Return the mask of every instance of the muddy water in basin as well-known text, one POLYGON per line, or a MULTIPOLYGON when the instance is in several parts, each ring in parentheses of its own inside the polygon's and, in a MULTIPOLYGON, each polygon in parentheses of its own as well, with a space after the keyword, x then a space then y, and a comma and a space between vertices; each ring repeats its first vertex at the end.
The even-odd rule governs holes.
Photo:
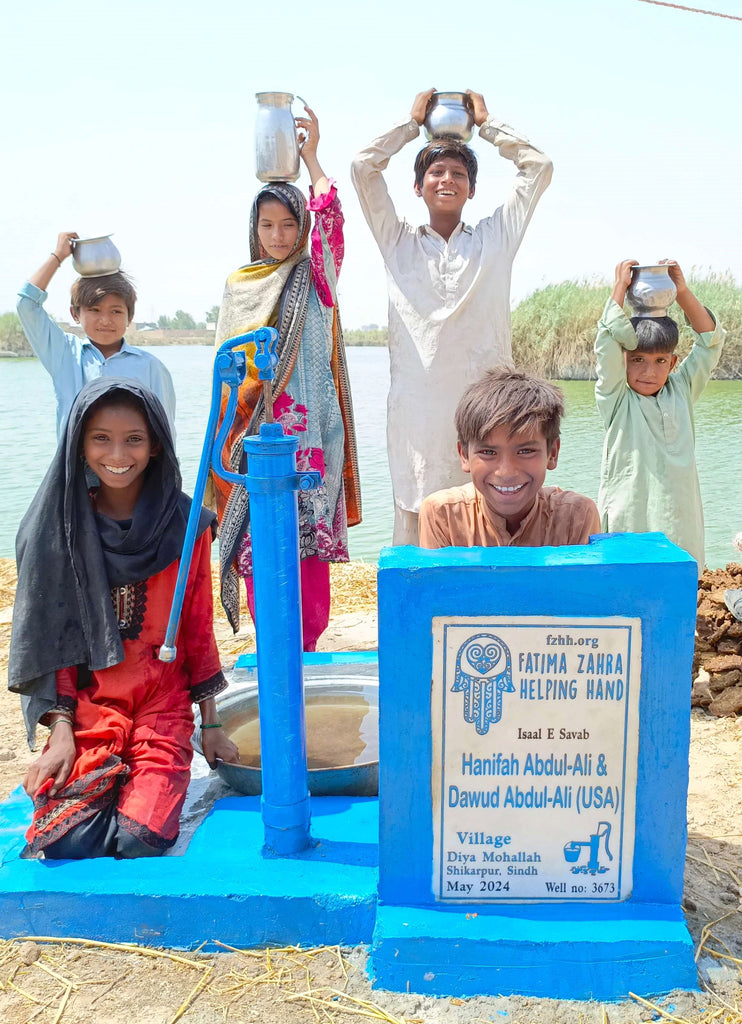
MULTIPOLYGON (((305 707, 307 742, 307 765, 309 770, 366 764, 378 760, 378 709, 360 694, 348 695, 307 696, 305 707)), ((227 733, 240 751, 240 765, 255 768, 260 768, 260 730, 256 706, 231 716, 224 722, 227 733)))

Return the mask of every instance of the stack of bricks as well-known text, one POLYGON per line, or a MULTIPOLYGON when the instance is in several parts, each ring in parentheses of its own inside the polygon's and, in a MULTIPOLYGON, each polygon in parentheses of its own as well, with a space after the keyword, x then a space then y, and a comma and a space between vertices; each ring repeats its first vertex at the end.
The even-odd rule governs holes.
POLYGON ((742 564, 730 563, 725 569, 705 570, 699 583, 696 644, 693 671, 692 705, 703 708, 713 715, 718 717, 738 715, 742 711, 742 622, 738 621, 725 605, 724 594, 725 590, 742 588, 742 564))

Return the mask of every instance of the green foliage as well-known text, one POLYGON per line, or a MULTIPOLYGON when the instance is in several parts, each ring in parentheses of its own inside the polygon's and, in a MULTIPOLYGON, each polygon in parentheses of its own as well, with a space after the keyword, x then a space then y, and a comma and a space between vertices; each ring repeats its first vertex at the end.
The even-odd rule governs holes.
POLYGON ((220 309, 219 305, 213 305, 210 310, 206 312, 205 316, 206 320, 206 323, 217 323, 220 309))
POLYGON ((599 280, 591 281, 567 281, 537 290, 519 304, 512 317, 513 358, 516 366, 551 379, 588 379, 594 376, 592 348, 598 320, 608 295, 608 286, 599 280))
POLYGON ((182 310, 177 310, 172 320, 171 326, 173 329, 186 330, 191 330, 196 329, 196 323, 194 317, 182 310))
MULTIPOLYGON (((719 273, 709 273, 702 277, 697 276, 697 269, 693 268, 689 281, 690 287, 702 303, 713 312, 727 332, 727 336, 722 356, 714 374, 717 379, 734 379, 742 377, 742 289, 738 286, 731 272, 719 273)), ((689 349, 691 342, 691 331, 681 322, 681 338, 680 345, 683 351, 689 349)), ((675 316, 671 308, 670 314, 675 316)))
POLYGON ((197 329, 197 325, 195 320, 192 315, 182 310, 177 310, 173 317, 162 315, 159 317, 157 322, 158 328, 165 330, 190 330, 197 329))
MULTIPOLYGON (((591 379, 595 377, 593 347, 598 321, 610 292, 610 283, 598 280, 586 281, 567 281, 538 290, 522 301, 512 315, 513 358, 516 366, 551 379, 591 379)), ((713 311, 727 331, 727 339, 722 358, 714 376, 722 379, 742 377, 742 290, 730 273, 707 273, 703 275, 694 269, 688 277, 689 286, 704 305, 713 311)), ((680 329, 679 355, 687 353, 692 342, 692 333, 685 323, 682 312, 676 304, 669 314, 678 321, 680 329)))
POLYGON ((6 312, 0 316, 0 351, 14 353, 18 355, 32 355, 32 351, 27 341, 17 314, 13 312, 6 312))
POLYGON ((370 330, 362 329, 343 330, 344 341, 347 346, 386 346, 388 341, 388 330, 384 328, 370 330))

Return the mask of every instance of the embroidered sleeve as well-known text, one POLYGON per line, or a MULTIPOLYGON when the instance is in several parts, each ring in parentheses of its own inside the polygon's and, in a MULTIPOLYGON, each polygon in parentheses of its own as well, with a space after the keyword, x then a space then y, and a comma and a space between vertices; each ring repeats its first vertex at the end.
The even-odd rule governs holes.
POLYGON ((221 670, 209 678, 195 685, 192 685, 190 689, 190 695, 192 702, 197 703, 217 695, 225 690, 228 685, 226 680, 221 670))
POLYGON ((57 696, 55 705, 40 718, 39 724, 48 726, 50 716, 60 712, 75 714, 77 706, 77 683, 78 671, 76 666, 57 670, 56 675, 57 696))
POLYGON ((311 237, 311 257, 312 279, 319 297, 324 306, 330 307, 334 305, 333 294, 344 256, 344 238, 343 231, 344 219, 334 180, 330 179, 330 191, 316 198, 311 187, 307 209, 315 213, 311 237))

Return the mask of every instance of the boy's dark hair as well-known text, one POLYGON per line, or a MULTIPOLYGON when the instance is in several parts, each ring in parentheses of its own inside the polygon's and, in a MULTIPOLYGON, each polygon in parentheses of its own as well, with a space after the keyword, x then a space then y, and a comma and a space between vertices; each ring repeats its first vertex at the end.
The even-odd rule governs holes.
POLYGON ((472 442, 480 442, 496 427, 507 426, 510 436, 523 433, 541 431, 549 447, 559 438, 561 418, 564 414, 564 399, 561 389, 545 380, 523 372, 500 368, 488 370, 484 375, 467 389, 458 404, 455 415, 455 424, 460 444, 465 448, 472 442))
POLYGON ((473 151, 457 138, 442 137, 430 141, 417 155, 414 163, 415 182, 418 187, 422 188, 424 176, 431 165, 437 160, 447 158, 457 159, 465 166, 468 176, 470 190, 475 187, 478 168, 477 159, 473 151))
POLYGON ((677 324, 671 317, 632 317, 631 322, 638 340, 637 351, 658 354, 665 353, 669 354, 673 353, 678 343, 679 334, 677 324))
POLYGON ((125 273, 120 271, 109 275, 90 277, 80 277, 73 284, 71 290, 71 305, 76 312, 80 307, 89 308, 97 304, 108 294, 120 296, 126 304, 130 320, 133 319, 137 294, 131 281, 125 273))

